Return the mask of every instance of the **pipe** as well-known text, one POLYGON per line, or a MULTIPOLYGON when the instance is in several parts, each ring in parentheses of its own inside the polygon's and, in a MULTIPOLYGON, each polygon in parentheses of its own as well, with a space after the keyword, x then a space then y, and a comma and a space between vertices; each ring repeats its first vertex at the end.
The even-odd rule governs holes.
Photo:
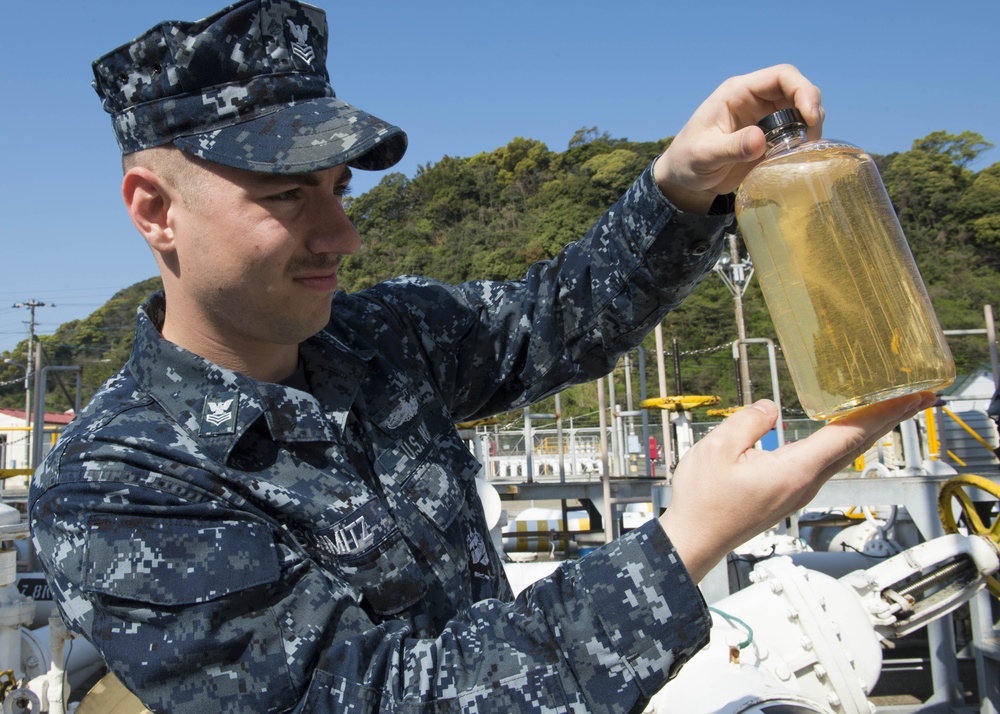
POLYGON ((71 637, 62 619, 58 613, 53 613, 49 619, 51 659, 51 665, 46 677, 46 693, 49 705, 48 714, 65 714, 65 699, 68 694, 65 687, 64 652, 65 643, 71 637))
MULTIPOLYGON (((650 453, 649 447, 651 436, 648 412, 647 408, 641 411, 641 421, 643 438, 642 445, 642 449, 646 456, 645 460, 646 466, 646 478, 653 478, 655 469, 654 460, 656 455, 650 453)), ((637 348, 638 352, 639 375, 640 387, 640 403, 644 401, 647 397, 645 351, 641 346, 637 348)))
POLYGON ((995 385, 1000 385, 1000 358, 998 358, 998 352, 996 334, 992 305, 988 304, 984 306, 984 316, 986 324, 986 330, 989 346, 992 371, 995 385))
MULTIPOLYGON (((78 401, 81 391, 81 366, 59 366, 47 365, 40 370, 36 369, 35 378, 35 420, 32 444, 33 449, 31 467, 36 468, 41 464, 43 447, 42 440, 44 425, 44 404, 48 372, 76 371, 77 389, 77 397, 78 401)), ((79 401, 75 407, 79 411, 79 401)))
POLYGON ((784 436, 783 419, 780 392, 780 387, 778 378, 776 352, 774 341, 769 338, 746 338, 737 340, 732 343, 733 359, 739 359, 739 348, 741 344, 766 344, 768 348, 768 354, 772 387, 772 399, 777 407, 778 415, 775 427, 777 438, 778 448, 785 444, 784 436))
POLYGON ((612 522, 610 482, 607 429, 606 403, 604 389, 604 378, 597 379, 599 423, 600 427, 600 443, 603 493, 604 499, 604 517, 605 543, 609 543, 613 540, 612 527, 612 522))
MULTIPOLYGON (((655 329, 655 336, 659 390, 661 398, 668 396, 666 382, 664 348, 662 323, 658 323, 655 329)), ((665 468, 664 478, 669 482, 672 472, 672 438, 670 428, 670 418, 667 410, 661 410, 662 435, 663 433, 662 449, 665 456, 664 460, 665 468)))
POLYGON ((904 458, 904 474, 908 476, 920 476, 926 473, 922 465, 920 440, 915 421, 911 418, 899 424, 904 458))

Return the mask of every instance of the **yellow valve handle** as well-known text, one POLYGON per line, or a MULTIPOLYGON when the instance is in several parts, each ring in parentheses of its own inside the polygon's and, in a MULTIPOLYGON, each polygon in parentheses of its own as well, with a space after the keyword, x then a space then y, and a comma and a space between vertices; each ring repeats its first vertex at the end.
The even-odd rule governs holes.
POLYGON ((656 408, 673 411, 681 410, 685 411, 700 407, 713 406, 719 404, 721 400, 720 396, 700 395, 683 395, 681 396, 670 396, 645 399, 640 404, 641 408, 656 408))
POLYGON ((460 430, 474 429, 480 426, 494 425, 499 423, 499 419, 495 417, 486 418, 463 422, 455 423, 455 427, 460 430))
MULTIPOLYGON (((958 533, 959 529, 952 505, 952 498, 958 502, 970 535, 980 535, 988 537, 1000 549, 1000 517, 988 526, 984 523, 976 510, 972 499, 967 492, 967 488, 975 488, 987 493, 1000 501, 1000 487, 992 481, 983 477, 974 475, 959 475, 950 479, 942 486, 938 496, 938 511, 944 528, 947 533, 958 533)), ((990 575, 987 581, 987 588, 996 597, 1000 598, 1000 580, 990 575)))

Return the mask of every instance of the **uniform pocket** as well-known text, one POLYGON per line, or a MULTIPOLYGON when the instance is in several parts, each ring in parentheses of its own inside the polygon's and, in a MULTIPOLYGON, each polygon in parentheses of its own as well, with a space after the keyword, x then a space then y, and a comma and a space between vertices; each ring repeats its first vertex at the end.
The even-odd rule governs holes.
POLYGON ((185 605, 215 600, 234 592, 278 581, 280 574, 277 548, 267 526, 252 521, 232 520, 208 521, 182 520, 96 513, 88 518, 85 539, 85 568, 82 590, 157 605, 185 605))
POLYGON ((375 612, 383 616, 391 616, 403 611, 422 599, 426 592, 426 588, 421 571, 414 558, 412 552, 397 530, 388 538, 377 547, 361 554, 334 556, 336 570, 347 582, 361 592, 364 599, 375 612))
POLYGON ((379 500, 373 499, 329 527, 306 535, 317 557, 334 569, 341 578, 361 593, 372 609, 381 615, 396 614, 418 601, 426 591, 421 571, 397 527, 379 500))
POLYGON ((402 494, 414 504, 440 531, 444 532, 456 518, 465 500, 465 486, 455 476, 451 469, 434 462, 426 462, 419 465, 402 485, 402 494))

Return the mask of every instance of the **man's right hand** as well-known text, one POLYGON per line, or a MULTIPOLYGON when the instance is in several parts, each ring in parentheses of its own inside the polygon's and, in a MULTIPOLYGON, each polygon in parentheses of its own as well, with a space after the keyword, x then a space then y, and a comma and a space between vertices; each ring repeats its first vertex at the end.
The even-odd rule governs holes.
POLYGON ((767 68, 726 80, 701 104, 654 165, 654 177, 665 196, 680 209, 689 212, 707 212, 716 196, 735 191, 746 175, 763 158, 766 147, 764 132, 754 124, 780 108, 797 107, 808 125, 807 136, 813 139, 820 138, 825 113, 822 107, 820 90, 812 84, 793 66, 785 64, 767 68))

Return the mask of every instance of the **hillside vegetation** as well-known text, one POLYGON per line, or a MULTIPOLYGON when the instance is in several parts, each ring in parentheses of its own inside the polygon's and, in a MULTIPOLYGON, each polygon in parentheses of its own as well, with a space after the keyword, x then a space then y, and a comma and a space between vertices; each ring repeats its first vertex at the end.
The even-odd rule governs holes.
MULTIPOLYGON (((348 212, 363 236, 363 247, 341 270, 341 286, 349 292, 399 274, 419 274, 454 282, 480 278, 517 279, 532 262, 553 256, 567 243, 579 237, 671 140, 636 142, 612 138, 593 128, 578 130, 565 151, 554 152, 535 140, 518 138, 493 151, 466 158, 448 157, 420 168, 413 178, 391 172, 367 193, 348 199, 348 212)), ((982 329, 984 306, 1000 298, 1000 162, 975 173, 967 167, 991 145, 973 131, 955 135, 941 131, 913 142, 911 151, 875 157, 944 329, 982 329)), ((737 337, 733 297, 720 278, 711 274, 686 302, 664 320, 669 393, 719 395, 727 405, 737 402, 735 371, 729 344, 737 337)), ((50 364, 83 365, 85 399, 126 360, 131 346, 135 308, 160 282, 152 279, 126 288, 86 319, 70 322, 40 340, 50 364)), ((961 375, 990 359, 986 339, 980 335, 949 338, 961 375)), ((743 298, 748 337, 775 337, 755 279, 743 298)), ((563 393, 562 410, 565 415, 593 414, 598 399, 594 385, 583 385, 563 393)), ((22 375, 15 367, 4 365, 0 375, 0 405, 23 407, 22 375)), ((771 395, 766 353, 751 350, 754 397, 771 395)), ((645 343, 648 395, 659 395, 652 335, 645 343)), ((792 414, 798 405, 782 363, 783 402, 792 414)), ((53 387, 47 399, 50 409, 67 409, 65 393, 53 387)), ((4 357, 23 363, 26 341, 4 357)), ((619 397, 624 405, 624 374, 618 373, 619 397)), ((633 359, 633 392, 639 397, 639 382, 633 359)))

